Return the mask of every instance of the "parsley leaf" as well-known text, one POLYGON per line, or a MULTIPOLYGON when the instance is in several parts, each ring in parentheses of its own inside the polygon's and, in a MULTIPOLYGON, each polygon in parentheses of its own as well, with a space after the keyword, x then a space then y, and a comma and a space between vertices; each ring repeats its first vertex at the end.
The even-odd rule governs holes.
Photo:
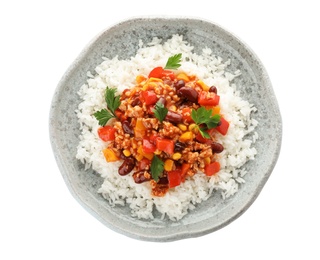
POLYGON ((191 112, 191 116, 195 123, 196 123, 200 133, 204 138, 210 138, 210 136, 206 131, 206 130, 211 129, 217 127, 220 121, 220 115, 213 115, 212 117, 212 109, 207 110, 205 107, 201 107, 196 110, 193 109, 191 112), (201 128, 200 126, 201 124, 201 128))
POLYGON ((180 61, 181 63, 182 54, 180 53, 178 54, 177 54, 173 56, 169 57, 169 58, 164 68, 165 69, 176 69, 180 67, 181 66, 180 61))
POLYGON ((105 100, 107 104, 108 109, 111 111, 114 116, 115 116, 115 111, 120 105, 120 98, 119 94, 117 97, 115 94, 117 90, 115 88, 111 88, 107 87, 105 93, 105 100))
POLYGON ((115 113, 116 109, 120 106, 121 101, 120 100, 120 95, 116 96, 116 89, 107 87, 105 91, 105 102, 106 100, 108 111, 107 109, 103 109, 94 113, 95 118, 99 121, 99 125, 104 126, 105 126, 110 119, 116 117, 115 113))
POLYGON ((156 118, 161 122, 163 121, 166 116, 168 112, 168 110, 164 105, 164 104, 158 101, 155 106, 154 111, 153 111, 156 118))
POLYGON ((151 162, 151 174, 153 179, 157 182, 164 169, 164 162, 156 155, 155 154, 151 162))
POLYGON ((103 109, 99 111, 98 111, 95 113, 94 114, 95 118, 99 121, 99 125, 104 126, 105 126, 110 119, 114 117, 107 109, 103 109))

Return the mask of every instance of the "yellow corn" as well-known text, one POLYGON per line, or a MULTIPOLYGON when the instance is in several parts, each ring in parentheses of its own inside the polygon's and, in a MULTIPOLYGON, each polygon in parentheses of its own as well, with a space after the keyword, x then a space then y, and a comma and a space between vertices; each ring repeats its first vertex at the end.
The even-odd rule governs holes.
POLYGON ((188 128, 189 131, 194 131, 196 127, 196 125, 197 124, 193 123, 189 125, 188 128))
POLYGON ((175 77, 179 80, 184 80, 185 82, 189 82, 190 80, 188 76, 184 73, 180 73, 175 77))
POLYGON ((160 155, 162 151, 156 150, 154 153, 154 154, 159 155, 160 155))
POLYGON ((205 165, 209 164, 211 162, 210 157, 206 157, 205 159, 204 157, 204 161, 205 165))
POLYGON ((178 124, 178 128, 183 131, 186 131, 187 130, 187 126, 183 124, 178 124))
POLYGON ((164 169, 167 171, 171 171, 173 169, 174 161, 170 159, 167 159, 164 163, 164 169))
POLYGON ((205 91, 208 91, 209 90, 209 86, 206 85, 202 80, 199 80, 196 82, 197 84, 198 85, 205 91))
POLYGON ((178 110, 176 109, 178 108, 174 105, 171 105, 169 109, 169 110, 174 111, 178 110))
POLYGON ((181 153, 177 153, 179 152, 175 153, 172 155, 172 159, 174 160, 178 160, 182 157, 181 153))
POLYGON ((184 142, 191 141, 193 138, 193 133, 190 131, 188 131, 184 133, 180 136, 179 141, 184 142))
POLYGON ((189 125, 188 130, 191 131, 196 134, 199 132, 199 129, 196 124, 193 123, 189 125))
POLYGON ((127 157, 129 157, 131 154, 130 150, 125 149, 124 151, 123 149, 123 154, 127 157))

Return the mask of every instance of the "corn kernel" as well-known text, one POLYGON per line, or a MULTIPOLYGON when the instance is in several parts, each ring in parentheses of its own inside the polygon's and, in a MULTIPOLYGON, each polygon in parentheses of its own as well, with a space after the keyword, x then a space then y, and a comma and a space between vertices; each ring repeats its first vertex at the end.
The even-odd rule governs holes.
POLYGON ((125 149, 124 151, 123 149, 123 154, 127 157, 129 157, 131 154, 130 150, 125 149))
POLYGON ((178 160, 182 157, 181 153, 177 153, 179 152, 175 153, 172 155, 172 159, 174 160, 178 160))
POLYGON ((187 126, 183 124, 178 124, 178 128, 183 131, 186 131, 187 130, 187 126))
POLYGON ((177 111, 177 107, 175 105, 171 105, 169 109, 169 110, 173 111, 177 111))
POLYGON ((155 153, 153 154, 160 155, 162 151, 158 150, 157 150, 153 152, 155 153))
POLYGON ((205 165, 210 164, 211 160, 210 161, 210 157, 206 157, 205 159, 204 157, 204 161, 205 165))
POLYGON ((191 141, 193 138, 193 133, 190 131, 188 131, 184 133, 180 136, 179 141, 184 142, 191 141))
POLYGON ((167 171, 171 171, 173 169, 174 161, 170 159, 167 159, 164 164, 164 169, 167 171))
POLYGON ((199 130, 196 124, 193 123, 189 125, 188 130, 193 132, 194 133, 198 133, 199 131, 199 130))

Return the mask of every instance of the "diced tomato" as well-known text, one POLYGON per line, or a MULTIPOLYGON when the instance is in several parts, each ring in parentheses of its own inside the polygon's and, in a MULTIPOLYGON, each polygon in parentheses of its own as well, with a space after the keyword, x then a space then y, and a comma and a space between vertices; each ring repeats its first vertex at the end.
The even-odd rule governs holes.
POLYGON ((145 158, 141 159, 138 163, 138 169, 141 170, 145 170, 146 168, 147 167, 151 165, 151 161, 149 159, 145 158))
POLYGON ((155 152, 155 151, 157 148, 155 144, 154 146, 153 142, 152 144, 149 139, 145 138, 143 138, 142 144, 142 148, 144 153, 151 153, 155 152))
POLYGON ((156 147, 159 151, 163 151, 169 154, 173 154, 174 152, 174 141, 170 139, 166 139, 158 138, 156 140, 156 147))
POLYGON ((162 69, 164 68, 162 67, 156 67, 152 70, 151 71, 148 76, 150 78, 160 78, 158 79, 167 78, 171 78, 169 79, 173 80, 175 79, 175 75, 173 71, 169 70, 162 69))
POLYGON ((171 78, 169 79, 173 80, 175 79, 175 75, 173 71, 167 70, 163 70, 161 77, 162 78, 171 78))
POLYGON ((187 107, 183 108, 181 112, 183 120, 184 121, 188 122, 189 123, 193 122, 193 120, 191 116, 191 108, 187 107))
POLYGON ((156 103, 158 99, 157 96, 154 91, 148 90, 144 91, 142 91, 142 95, 143 101, 144 101, 146 105, 152 105, 156 103))
POLYGON ((169 188, 172 188, 180 185, 181 181, 181 170, 177 169, 177 170, 168 171, 167 174, 168 181, 169 185, 169 188))
POLYGON ((204 171, 207 176, 211 176, 215 174, 220 171, 220 163, 217 161, 211 163, 206 165, 204 169, 204 171))
POLYGON ((149 139, 151 143, 156 145, 156 142, 159 137, 157 134, 152 133, 149 137, 149 139))
POLYGON ((115 135, 116 129, 111 126, 107 125, 108 126, 100 127, 98 130, 98 135, 100 138, 102 140, 106 142, 107 141, 113 141, 115 139, 115 135))
POLYGON ((148 76, 150 78, 161 78, 162 76, 163 71, 164 71, 163 67, 156 67, 152 70, 151 71, 148 76))
POLYGON ((218 105, 220 100, 220 96, 216 94, 213 92, 201 91, 199 95, 198 96, 198 103, 202 106, 216 106, 218 105))
POLYGON ((215 129, 223 135, 226 135, 228 131, 229 127, 229 122, 222 117, 220 119, 221 124, 215 128, 215 129))

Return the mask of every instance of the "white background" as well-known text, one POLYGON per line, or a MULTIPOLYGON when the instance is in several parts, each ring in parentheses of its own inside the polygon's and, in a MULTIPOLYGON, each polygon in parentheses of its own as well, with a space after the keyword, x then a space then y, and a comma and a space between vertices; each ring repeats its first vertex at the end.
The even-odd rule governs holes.
POLYGON ((124 1, 120 0, 106 1, 30 1, 1 1, 0 8, 0 89, 1 136, 0 221, 0 259, 137 259, 319 259, 320 206, 319 133, 319 72, 320 68, 319 9, 316 5, 317 1, 209 1, 198 0, 194 1, 124 1), (202 18, 215 22, 237 35, 253 49, 265 65, 271 79, 280 106, 283 122, 283 138, 281 154, 273 173, 256 201, 240 218, 218 231, 201 237, 166 243, 142 242, 116 233, 103 225, 83 209, 71 195, 62 178, 53 156, 49 139, 48 120, 51 100, 58 82, 71 63, 90 40, 104 29, 124 19, 142 15, 175 15, 202 18))

